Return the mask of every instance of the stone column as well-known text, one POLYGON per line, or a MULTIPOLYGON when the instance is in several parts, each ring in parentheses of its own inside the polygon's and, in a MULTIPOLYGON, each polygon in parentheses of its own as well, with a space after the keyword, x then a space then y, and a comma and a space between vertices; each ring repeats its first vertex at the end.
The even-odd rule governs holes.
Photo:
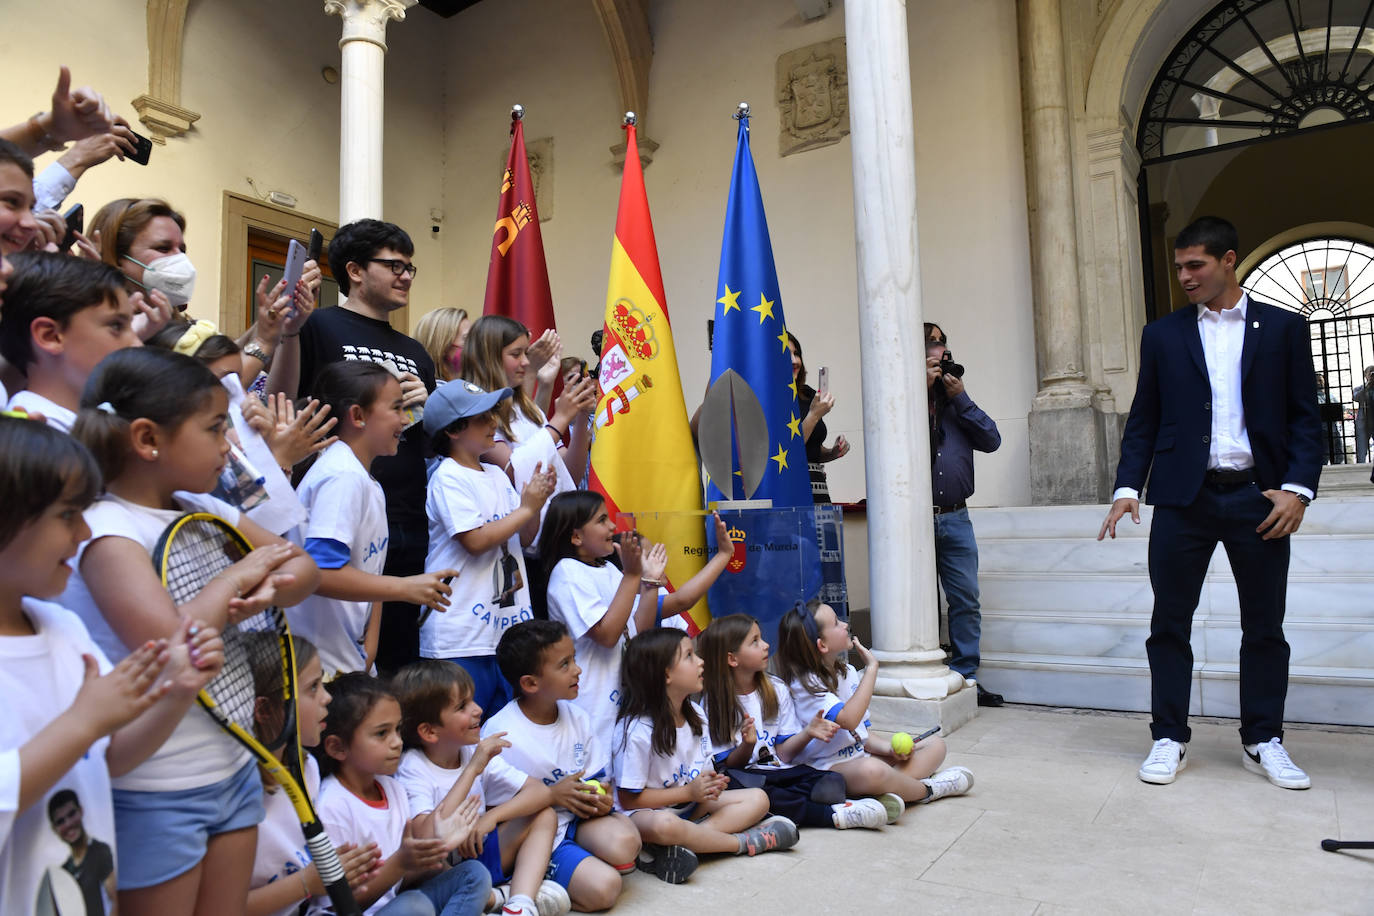
POLYGON ((1084 369, 1078 247, 1060 0, 1018 0, 1019 35, 1026 137, 1028 141, 1028 191, 1030 198, 1032 269, 1038 364, 1040 381, 1029 418, 1032 499, 1036 504, 1089 503, 1100 500, 1103 474, 1102 431, 1084 369))
POLYGON ((385 33, 388 20, 404 20, 405 12, 419 0, 324 0, 325 13, 340 15, 344 22, 341 41, 341 94, 339 225, 361 218, 381 218, 383 197, 383 124, 385 33))
POLYGON ((975 713, 973 690, 964 690, 965 680, 946 666, 939 642, 935 581, 929 436, 923 399, 911 395, 924 390, 924 359, 892 359, 892 354, 924 354, 917 238, 913 122, 906 9, 902 0, 847 0, 845 7, 853 173, 866 470, 872 630, 875 654, 881 664, 877 691, 885 697, 909 698, 907 703, 874 701, 874 716, 905 726, 921 718, 956 727, 975 713))

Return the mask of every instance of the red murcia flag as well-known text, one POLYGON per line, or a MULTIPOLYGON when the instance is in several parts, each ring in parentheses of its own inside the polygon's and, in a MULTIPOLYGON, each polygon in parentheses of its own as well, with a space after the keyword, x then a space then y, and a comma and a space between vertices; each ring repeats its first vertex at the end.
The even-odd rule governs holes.
POLYGON ((550 287, 532 181, 523 134, 523 110, 517 107, 512 113, 511 147, 502 177, 497 215, 493 235, 483 314, 498 314, 513 318, 529 329, 532 342, 546 330, 556 328, 550 287))

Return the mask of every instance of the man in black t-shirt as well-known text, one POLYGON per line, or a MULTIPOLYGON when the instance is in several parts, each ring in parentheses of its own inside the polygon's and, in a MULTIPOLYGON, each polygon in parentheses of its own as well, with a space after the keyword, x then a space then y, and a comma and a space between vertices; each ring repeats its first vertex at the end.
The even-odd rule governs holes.
MULTIPOLYGON (((285 333, 277 354, 270 387, 297 397, 309 397, 315 378, 326 365, 341 360, 370 360, 398 370, 406 407, 415 411, 416 422, 405 431, 395 457, 379 457, 370 469, 386 495, 389 536, 385 576, 408 576, 423 573, 427 550, 425 439, 419 418, 428 395, 435 387, 435 369, 431 358, 420 343, 390 325, 389 313, 406 306, 416 269, 411 260, 415 247, 407 233, 397 225, 365 218, 341 227, 330 242, 328 254, 331 271, 347 301, 335 307, 316 309, 295 337, 285 333)), ((417 606, 398 602, 384 603, 376 667, 387 675, 418 657, 417 606)))
POLYGON ((114 901, 116 891, 115 866, 111 847, 86 833, 80 801, 76 793, 69 789, 60 789, 51 796, 48 803, 48 813, 52 829, 71 848, 71 853, 61 867, 73 877, 81 891, 87 916, 103 916, 106 912, 104 896, 114 901))

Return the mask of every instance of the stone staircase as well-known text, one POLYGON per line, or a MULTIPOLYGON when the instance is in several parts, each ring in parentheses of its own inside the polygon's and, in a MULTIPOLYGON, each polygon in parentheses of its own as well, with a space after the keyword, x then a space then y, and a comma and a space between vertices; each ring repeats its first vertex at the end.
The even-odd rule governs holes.
MULTIPOLYGON (((1149 711, 1150 682, 1145 647, 1152 602, 1146 562, 1149 509, 1144 507, 1139 528, 1125 519, 1115 541, 1095 542, 1106 506, 975 509, 971 513, 979 544, 982 603, 982 682, 1011 701, 1060 706, 1149 711)), ((1320 492, 1293 541, 1285 632, 1292 649, 1286 717, 1289 721, 1374 726, 1374 487, 1369 480, 1369 465, 1325 468, 1320 492)), ((1235 585, 1223 549, 1212 558, 1193 628, 1194 669, 1191 711, 1197 715, 1238 717, 1238 648, 1241 634, 1235 585)))

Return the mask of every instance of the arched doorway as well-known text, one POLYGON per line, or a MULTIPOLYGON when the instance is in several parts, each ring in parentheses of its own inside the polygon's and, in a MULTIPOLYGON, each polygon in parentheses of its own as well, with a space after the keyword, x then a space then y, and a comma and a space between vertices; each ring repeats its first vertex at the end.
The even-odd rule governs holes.
POLYGON ((1361 239, 1347 235, 1307 235, 1277 244, 1269 243, 1241 264, 1241 284, 1251 296, 1302 314, 1309 320, 1324 439, 1324 464, 1364 463, 1369 456, 1368 391, 1374 366, 1374 245, 1369 244, 1374 232, 1362 226, 1361 239))
POLYGON ((1172 241, 1182 226, 1206 212, 1224 216, 1236 224, 1246 248, 1300 225, 1329 221, 1363 222, 1374 207, 1374 184, 1364 179, 1366 151, 1374 140, 1374 2, 1367 0, 1227 0, 1211 9, 1180 39, 1157 72, 1145 99, 1135 137, 1142 165, 1139 194, 1145 320, 1167 313, 1185 301, 1170 276, 1172 241))

